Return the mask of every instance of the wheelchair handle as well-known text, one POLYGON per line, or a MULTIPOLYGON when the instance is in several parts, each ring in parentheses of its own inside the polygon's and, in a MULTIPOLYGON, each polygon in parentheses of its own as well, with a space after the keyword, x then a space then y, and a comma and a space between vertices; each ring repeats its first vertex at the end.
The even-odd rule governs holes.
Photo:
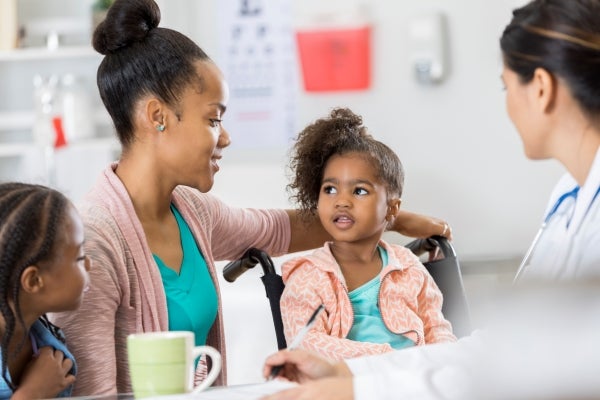
POLYGON ((418 239, 408 243, 405 247, 409 248, 415 255, 419 256, 425 253, 433 250, 439 247, 443 254, 445 258, 456 257, 456 253, 453 247, 448 240, 444 237, 435 235, 427 238, 418 239))
POLYGON ((223 275, 226 281, 233 282, 241 275, 250 269, 256 266, 257 263, 260 263, 263 269, 264 274, 276 274, 274 265, 268 254, 262 250, 255 248, 249 248, 240 259, 232 261, 225 266, 223 271, 223 275))

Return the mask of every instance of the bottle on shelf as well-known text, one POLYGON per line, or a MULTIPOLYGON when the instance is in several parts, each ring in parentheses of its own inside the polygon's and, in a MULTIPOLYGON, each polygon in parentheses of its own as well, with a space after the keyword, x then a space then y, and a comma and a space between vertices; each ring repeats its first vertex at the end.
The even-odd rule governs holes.
POLYGON ((60 90, 60 99, 62 111, 62 120, 67 142, 76 142, 83 139, 89 139, 95 137, 95 127, 90 97, 88 93, 82 85, 81 78, 71 73, 68 73, 62 76, 60 90))
POLYGON ((45 183, 51 185, 55 183, 56 177, 55 170, 54 153, 57 142, 57 133, 61 133, 62 128, 61 123, 58 99, 58 84, 60 79, 55 75, 45 78, 37 74, 34 78, 34 98, 35 112, 33 128, 33 137, 34 143, 42 158, 42 171, 38 171, 42 174, 41 180, 45 183))

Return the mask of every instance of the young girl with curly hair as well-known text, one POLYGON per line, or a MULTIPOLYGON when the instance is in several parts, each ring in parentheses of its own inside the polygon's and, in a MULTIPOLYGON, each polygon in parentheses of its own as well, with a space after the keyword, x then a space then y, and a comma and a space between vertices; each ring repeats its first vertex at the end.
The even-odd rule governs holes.
POLYGON ((300 133, 294 146, 290 166, 293 173, 292 181, 288 186, 304 215, 310 217, 317 214, 323 226, 333 239, 311 254, 290 260, 281 267, 286 286, 280 302, 286 338, 290 342, 304 325, 313 311, 322 303, 326 312, 320 314, 313 328, 304 339, 301 346, 334 360, 384 352, 416 345, 456 341, 450 324, 442 315, 442 294, 425 268, 411 251, 401 246, 390 244, 381 239, 383 233, 399 211, 403 186, 403 168, 398 157, 389 147, 373 138, 362 124, 362 118, 347 109, 334 109, 328 118, 319 119, 300 133))

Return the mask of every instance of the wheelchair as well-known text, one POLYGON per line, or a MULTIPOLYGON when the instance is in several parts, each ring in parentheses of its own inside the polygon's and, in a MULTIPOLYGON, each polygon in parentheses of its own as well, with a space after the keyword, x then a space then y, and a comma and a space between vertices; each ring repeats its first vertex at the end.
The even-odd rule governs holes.
MULTIPOLYGON (((462 278, 459 262, 454 248, 446 238, 439 236, 434 236, 427 238, 413 240, 404 246, 410 250, 419 257, 429 254, 438 253, 440 256, 433 260, 421 261, 433 278, 443 295, 443 302, 442 311, 445 317, 452 325, 454 334, 459 338, 470 334, 471 328, 469 309, 462 278)), ((233 282, 242 274, 260 264, 263 271, 262 280, 270 306, 279 350, 287 347, 283 327, 280 306, 280 299, 285 286, 281 276, 277 273, 271 257, 265 252, 256 248, 249 248, 240 259, 232 261, 224 267, 223 274, 226 281, 233 282)))

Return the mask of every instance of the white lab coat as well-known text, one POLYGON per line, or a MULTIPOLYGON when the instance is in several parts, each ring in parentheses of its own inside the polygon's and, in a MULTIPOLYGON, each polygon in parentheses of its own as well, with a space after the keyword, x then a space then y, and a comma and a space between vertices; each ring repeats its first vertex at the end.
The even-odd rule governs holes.
MULTIPOLYGON (((543 231, 533 251, 530 263, 523 272, 523 276, 529 278, 558 279, 565 280, 600 277, 600 194, 597 194, 600 187, 600 149, 599 147, 592 166, 585 183, 579 190, 576 200, 571 198, 563 202, 556 213, 549 220, 547 226, 543 231)), ((555 187, 552 193, 545 216, 549 213, 561 195, 572 190, 578 185, 570 174, 565 174, 555 187)))
POLYGON ((586 283, 549 283, 533 285, 527 282, 499 292, 488 310, 486 327, 454 343, 432 344, 366 357, 357 358, 345 361, 354 375, 354 400, 434 400, 441 399, 454 400, 577 399, 600 398, 600 380, 596 377, 600 367, 600 348, 597 343, 600 330, 600 285, 598 281, 586 283))
MULTIPOLYGON (((496 319, 496 329, 479 331, 454 343, 423 346, 378 355, 346 360, 354 375, 355 400, 380 399, 437 399, 524 398, 568 398, 572 396, 600 396, 600 386, 593 372, 600 370, 600 348, 597 343, 600 322, 600 285, 585 289, 586 296, 578 296, 578 288, 567 293, 568 297, 553 304, 556 299, 552 290, 545 301, 534 294, 524 304, 517 301, 497 312, 490 312, 496 319), (531 306, 542 306, 543 315, 531 306)), ((540 278, 563 282, 572 280, 598 282, 600 277, 600 193, 600 147, 585 183, 575 198, 564 201, 549 221, 536 244, 523 276, 529 279, 540 278)), ((578 185, 571 175, 565 174, 555 187, 551 196, 546 214, 551 210, 561 195, 574 189, 578 185)), ((522 285, 527 288, 527 281, 522 285)))

